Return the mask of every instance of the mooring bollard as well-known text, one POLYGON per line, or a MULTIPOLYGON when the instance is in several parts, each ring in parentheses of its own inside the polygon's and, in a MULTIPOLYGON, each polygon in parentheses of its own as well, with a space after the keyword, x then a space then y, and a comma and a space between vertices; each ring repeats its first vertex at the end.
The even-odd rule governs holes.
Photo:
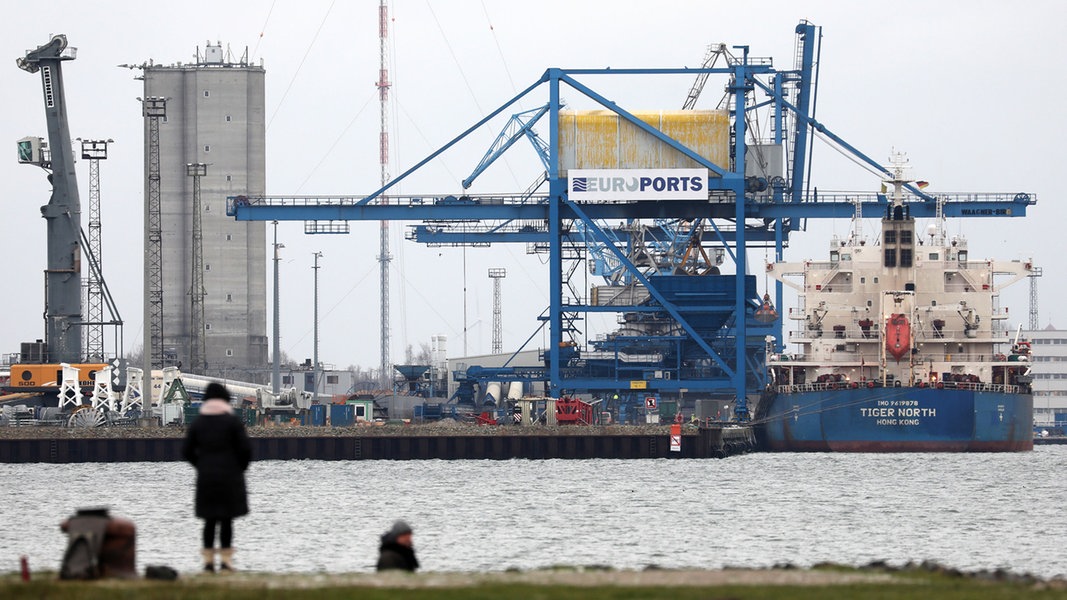
POLYGON ((76 515, 62 522, 60 527, 63 532, 68 533, 68 545, 60 572, 60 579, 94 579, 102 577, 132 578, 137 576, 135 566, 136 528, 131 520, 110 516, 106 508, 78 509, 76 515))

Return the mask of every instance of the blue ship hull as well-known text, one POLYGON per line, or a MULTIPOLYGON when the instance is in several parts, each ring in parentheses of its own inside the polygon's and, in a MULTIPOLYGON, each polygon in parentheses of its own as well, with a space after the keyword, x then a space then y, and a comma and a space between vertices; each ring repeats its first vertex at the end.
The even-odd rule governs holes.
POLYGON ((899 387, 820 390, 773 394, 763 397, 758 419, 764 446, 774 451, 907 452, 930 452, 1028 451, 1033 449, 1033 401, 1031 395, 974 389, 950 389, 899 387))

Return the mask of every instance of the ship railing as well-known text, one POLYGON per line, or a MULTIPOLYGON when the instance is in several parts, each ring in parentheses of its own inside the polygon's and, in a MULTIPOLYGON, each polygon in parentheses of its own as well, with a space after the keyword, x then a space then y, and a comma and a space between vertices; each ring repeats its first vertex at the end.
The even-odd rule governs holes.
MULTIPOLYGON (((371 200, 369 204, 383 206, 461 205, 542 204, 549 202, 547 195, 507 194, 469 194, 437 196, 415 195, 390 195, 382 194, 371 200)), ((232 207, 236 205, 277 207, 292 206, 354 206, 363 202, 366 196, 330 195, 289 196, 284 195, 242 195, 227 197, 227 206, 232 207)))
POLYGON ((4 367, 8 368, 12 365, 20 363, 20 359, 21 357, 20 353, 5 353, 0 355, 0 367, 4 367))
POLYGON ((1020 386, 1005 384, 997 384, 978 382, 953 382, 939 382, 936 386, 940 389, 957 389, 975 391, 983 391, 1016 394, 1020 392, 1020 386))
POLYGON ((1000 363, 1029 364, 1024 362, 1020 363, 1017 361, 1009 361, 1007 355, 1000 353, 976 353, 972 354, 966 353, 952 353, 938 354, 925 353, 916 356, 924 362, 968 363, 987 363, 987 362, 1000 363))
POLYGON ((858 327, 841 330, 834 330, 832 326, 823 325, 822 330, 816 329, 800 328, 788 331, 788 337, 791 338, 807 339, 812 338, 838 339, 843 341, 855 341, 872 340, 877 341, 879 338, 879 330, 877 324, 874 324, 866 331, 858 327))
POLYGON ((805 294, 816 294, 836 292, 837 293, 851 293, 853 290, 853 286, 849 283, 837 283, 835 284, 810 284, 806 286, 805 294))
MULTIPOLYGON (((888 387, 930 388, 963 390, 1012 394, 1018 394, 1021 390, 1021 386, 1016 385, 975 382, 941 382, 932 385, 925 382, 920 382, 915 385, 899 386, 891 379, 888 387)), ((777 391, 781 394, 822 391, 841 390, 852 388, 854 382, 856 388, 867 387, 874 387, 879 388, 884 387, 881 379, 853 382, 846 381, 781 385, 777 385, 777 391)))
POLYGON ((928 340, 955 340, 978 341, 996 343, 1004 343, 1008 340, 1002 335, 993 335, 998 332, 982 331, 977 332, 974 337, 967 336, 967 330, 962 328, 956 329, 943 328, 938 330, 927 324, 927 325, 918 330, 916 336, 928 340))
MULTIPOLYGON (((1036 194, 1022 193, 983 193, 961 192, 946 192, 936 194, 937 198, 949 203, 956 203, 997 202, 1001 203, 1014 202, 1029 205, 1036 204, 1037 199, 1036 194)), ((885 201, 886 194, 845 192, 833 191, 829 192, 819 191, 803 196, 803 202, 846 202, 850 203, 858 201, 869 203, 885 201)), ((910 194, 905 194, 904 202, 924 202, 920 197, 910 194)))
MULTIPOLYGON (((1029 362, 1009 360, 1008 356, 1002 353, 982 354, 949 353, 941 354, 920 353, 913 356, 916 365, 934 363, 1005 363, 1005 366, 1020 365, 1029 365, 1029 362)), ((793 363, 818 361, 831 364, 836 363, 853 363, 861 359, 867 360, 871 364, 875 364, 880 358, 853 352, 836 352, 831 356, 797 353, 785 353, 773 355, 768 361, 769 364, 786 365, 793 363)))
POLYGON ((792 363, 809 362, 815 362, 831 364, 840 363, 854 363, 862 359, 867 360, 873 365, 877 362, 878 357, 869 355, 862 355, 858 353, 836 352, 831 357, 823 356, 816 357, 814 354, 794 353, 785 353, 773 356, 768 360, 768 364, 788 366, 792 363))
MULTIPOLYGON (((847 326, 843 329, 834 329, 834 325, 823 324, 821 330, 802 327, 788 331, 788 338, 793 339, 838 339, 843 341, 866 341, 879 339, 879 323, 874 323, 866 330, 857 326, 847 326)), ((997 331, 991 332, 980 332, 974 337, 967 337, 965 329, 949 329, 943 328, 939 331, 928 326, 918 330, 915 337, 924 341, 935 341, 972 343, 1005 344, 1009 341, 1004 332, 997 331)), ((795 321, 804 321, 804 314, 796 315, 791 312, 788 316, 795 321)), ((956 356, 981 356, 951 353, 955 360, 961 360, 956 356)), ((992 355, 986 355, 986 359, 975 359, 980 361, 993 360, 992 355)))
MULTIPOLYGON (((851 382, 843 381, 839 382, 826 382, 783 385, 778 385, 778 392, 783 394, 792 393, 838 390, 848 389, 851 382)), ((860 385, 866 386, 866 382, 857 382, 857 388, 860 385)), ((880 381, 876 387, 881 387, 880 381)))

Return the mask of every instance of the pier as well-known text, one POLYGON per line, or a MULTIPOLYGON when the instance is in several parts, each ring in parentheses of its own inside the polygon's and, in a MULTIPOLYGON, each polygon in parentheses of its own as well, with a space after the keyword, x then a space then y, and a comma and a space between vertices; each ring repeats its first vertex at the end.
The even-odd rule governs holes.
MULTIPOLYGON (((492 430, 479 433, 476 427, 471 433, 407 431, 368 434, 316 435, 299 435, 282 431, 268 435, 253 435, 251 439, 255 460, 431 460, 592 459, 720 458, 754 450, 755 439, 751 428, 731 426, 688 430, 682 435, 680 450, 672 451, 667 428, 661 433, 556 432, 549 430, 500 433, 492 430)), ((158 462, 180 461, 182 437, 159 430, 155 437, 58 437, 25 437, 17 439, 0 439, 0 463, 67 463, 158 462)))

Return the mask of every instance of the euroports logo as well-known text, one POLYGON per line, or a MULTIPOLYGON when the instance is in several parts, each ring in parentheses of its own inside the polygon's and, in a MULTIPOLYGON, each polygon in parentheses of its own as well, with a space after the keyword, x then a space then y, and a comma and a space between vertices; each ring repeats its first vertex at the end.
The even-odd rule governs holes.
POLYGON ((707 199, 707 171, 700 169, 632 169, 630 170, 571 170, 569 195, 572 200, 600 200, 707 199))
POLYGON ((650 190, 658 192, 700 191, 705 188, 701 177, 685 177, 669 176, 667 177, 616 177, 594 178, 580 177, 572 178, 572 192, 644 192, 650 190))

